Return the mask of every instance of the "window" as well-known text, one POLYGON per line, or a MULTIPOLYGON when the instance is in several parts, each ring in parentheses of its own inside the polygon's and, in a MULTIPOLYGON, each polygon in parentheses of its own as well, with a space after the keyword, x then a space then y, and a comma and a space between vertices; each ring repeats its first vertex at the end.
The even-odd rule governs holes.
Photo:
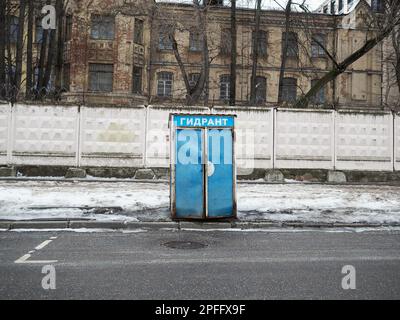
POLYGON ((16 43, 17 41, 19 30, 19 24, 18 17, 14 16, 9 16, 9 35, 10 43, 16 43))
POLYGON ((172 97, 173 76, 173 74, 169 72, 161 72, 159 73, 158 74, 157 93, 158 97, 172 97))
POLYGON ((194 52, 198 52, 202 50, 203 44, 202 40, 202 36, 200 33, 196 32, 190 32, 189 46, 189 50, 194 52))
POLYGON ((41 19, 37 19, 36 21, 35 30, 35 42, 38 43, 42 43, 43 39, 43 34, 42 21, 41 19))
POLYGON ((259 104, 264 104, 266 101, 267 81, 266 78, 261 76, 258 76, 256 79, 256 103, 259 104))
POLYGON ((193 88, 197 85, 197 84, 200 78, 200 73, 192 73, 190 74, 189 75, 189 83, 192 89, 193 88))
POLYGON ((91 20, 91 38, 97 40, 113 40, 114 38, 114 28, 115 20, 114 16, 94 15, 92 15, 91 20))
POLYGON ((230 75, 222 75, 220 78, 220 100, 225 100, 223 101, 229 100, 230 94, 230 75))
POLYGON ((284 52, 285 44, 287 39, 287 57, 297 58, 298 56, 298 43, 297 34, 293 32, 290 32, 286 35, 285 31, 282 36, 282 52, 284 52))
POLYGON ((326 14, 328 13, 328 6, 324 6, 323 9, 323 13, 326 14))
POLYGON ((331 14, 335 14, 336 4, 336 2, 335 1, 331 1, 331 7, 330 11, 331 9, 331 14))
POLYGON ((326 46, 326 39, 325 35, 321 34, 314 34, 313 37, 311 44, 312 57, 325 57, 325 53, 326 54, 323 48, 324 47, 326 46))
POLYGON ((112 92, 113 86, 113 64, 89 64, 89 87, 91 91, 102 92, 112 92))
MULTIPOLYGON (((259 32, 258 51, 258 55, 261 57, 266 57, 267 55, 267 32, 260 30, 259 32)), ((256 34, 254 31, 252 35, 253 41, 253 46, 256 42, 256 34)))
POLYGON ((133 80, 132 88, 132 92, 135 94, 141 94, 142 92, 142 78, 143 68, 141 67, 134 66, 133 69, 133 75, 132 82, 133 80))
POLYGON ((68 91, 70 91, 70 64, 64 64, 63 73, 63 90, 68 91))
POLYGON ((285 78, 283 79, 282 90, 282 100, 286 102, 292 102, 296 101, 297 97, 297 79, 293 78, 285 78))
MULTIPOLYGON (((313 99, 313 103, 318 105, 326 103, 325 102, 325 91, 323 87, 315 96, 313 99)), ((319 80, 320 79, 315 79, 311 81, 311 87, 313 87, 319 80)))
POLYGON ((65 41, 67 41, 71 40, 72 36, 72 26, 73 20, 72 22, 72 17, 71 15, 67 15, 66 17, 66 21, 65 26, 66 24, 65 35, 65 41))
POLYGON ((134 43, 141 45, 143 45, 143 39, 144 25, 144 21, 139 19, 135 19, 134 28, 134 43))
POLYGON ((372 0, 371 3, 371 5, 372 11, 377 12, 383 12, 384 8, 382 0, 372 0))
POLYGON ((231 30, 229 29, 223 29, 221 33, 220 52, 221 54, 228 55, 231 53, 232 42, 231 35, 231 30))
POLYGON ((159 36, 159 50, 171 50, 173 49, 171 40, 169 36, 169 33, 165 31, 160 31, 159 36))
POLYGON ((340 14, 342 12, 343 8, 343 0, 339 0, 338 9, 340 14))

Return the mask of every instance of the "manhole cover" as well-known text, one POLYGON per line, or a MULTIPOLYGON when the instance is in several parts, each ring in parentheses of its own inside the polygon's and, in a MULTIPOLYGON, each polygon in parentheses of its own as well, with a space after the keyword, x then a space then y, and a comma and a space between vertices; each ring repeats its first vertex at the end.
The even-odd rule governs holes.
POLYGON ((206 245, 202 243, 198 242, 186 241, 172 241, 170 242, 164 243, 164 246, 175 249, 183 249, 187 250, 194 249, 200 249, 206 247, 206 245))

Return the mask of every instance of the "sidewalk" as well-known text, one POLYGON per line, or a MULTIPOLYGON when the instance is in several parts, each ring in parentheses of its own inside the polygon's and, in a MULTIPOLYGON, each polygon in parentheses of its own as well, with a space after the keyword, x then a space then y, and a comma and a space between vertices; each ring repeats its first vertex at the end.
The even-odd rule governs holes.
POLYGON ((299 184, 239 184, 238 189, 238 221, 212 224, 177 223, 171 221, 169 211, 169 185, 164 183, 99 182, 47 181, 0 181, 0 229, 19 228, 95 228, 128 229, 143 226, 169 228, 242 228, 287 227, 363 227, 400 226, 400 187, 396 186, 348 185, 344 186, 334 185, 299 184))

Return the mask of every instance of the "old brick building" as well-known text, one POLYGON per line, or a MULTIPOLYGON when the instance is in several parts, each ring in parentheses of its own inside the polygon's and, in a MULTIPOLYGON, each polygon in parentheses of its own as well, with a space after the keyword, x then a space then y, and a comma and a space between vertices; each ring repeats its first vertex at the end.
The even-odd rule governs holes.
MULTIPOLYGON (((172 24, 175 28, 173 32, 178 45, 180 56, 191 85, 195 85, 200 76, 202 59, 201 48, 193 5, 158 3, 152 7, 150 1, 86 0, 70 1, 67 18, 70 22, 65 52, 64 83, 69 90, 64 96, 69 103, 127 105, 159 103, 168 104, 184 104, 187 90, 168 33, 172 24)), ((282 53, 282 40, 288 37, 289 48, 283 86, 283 99, 285 103, 290 103, 310 88, 312 84, 329 70, 332 63, 320 46, 311 40, 310 34, 317 37, 338 61, 343 60, 347 55, 360 47, 366 36, 365 17, 372 9, 362 0, 352 11, 345 15, 293 13, 293 22, 290 33, 286 36, 284 11, 262 11, 257 78, 257 102, 261 105, 270 106, 278 104, 279 79, 282 53)), ((384 82, 383 43, 363 57, 317 95, 314 105, 360 108, 381 108, 388 101, 384 82)), ((230 35, 230 8, 216 5, 208 8, 206 17, 210 64, 208 92, 210 105, 225 104, 229 95, 230 35)), ((238 104, 248 104, 250 93, 250 82, 252 66, 252 50, 255 10, 238 9, 237 82, 236 97, 238 104)), ((398 92, 391 91, 391 101, 398 101, 398 92)))

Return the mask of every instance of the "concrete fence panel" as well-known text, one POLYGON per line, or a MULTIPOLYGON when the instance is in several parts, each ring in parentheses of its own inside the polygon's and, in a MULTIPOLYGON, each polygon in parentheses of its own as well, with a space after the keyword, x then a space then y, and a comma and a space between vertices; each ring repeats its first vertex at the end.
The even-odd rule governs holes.
POLYGON ((368 170, 393 171, 393 117, 392 113, 377 112, 375 113, 368 113, 345 111, 341 111, 336 114, 336 167, 340 170, 368 170))
POLYGON ((394 124, 395 130, 394 148, 395 160, 395 170, 400 170, 400 114, 396 114, 394 124))
POLYGON ((333 111, 319 111, 291 110, 276 110, 275 127, 275 168, 300 168, 323 169, 334 169, 334 116, 333 111))
POLYGON ((209 108, 197 107, 173 108, 161 106, 149 106, 147 110, 147 124, 146 147, 145 167, 166 168, 170 166, 169 156, 170 158, 170 141, 169 118, 169 114, 180 113, 209 113, 209 108))
POLYGON ((213 109, 213 113, 220 114, 237 114, 236 129, 236 159, 239 170, 239 174, 251 174, 251 172, 254 168, 263 169, 268 169, 273 168, 273 109, 267 109, 247 107, 238 107, 234 108, 228 107, 217 107, 213 109))
POLYGON ((12 163, 19 165, 28 165, 71 166, 76 165, 76 158, 78 146, 78 108, 70 106, 67 107, 61 106, 15 105, 12 109, 12 128, 11 133, 12 163))
POLYGON ((10 144, 9 146, 10 139, 9 134, 10 136, 11 118, 11 109, 10 105, 6 104, 1 104, 0 107, 0 165, 4 165, 8 163, 10 160, 10 144))
POLYGON ((102 167, 142 167, 144 163, 145 137, 145 124, 146 112, 144 107, 132 108, 107 107, 102 108, 82 107, 80 114, 80 146, 79 165, 85 167, 85 166, 102 167))

